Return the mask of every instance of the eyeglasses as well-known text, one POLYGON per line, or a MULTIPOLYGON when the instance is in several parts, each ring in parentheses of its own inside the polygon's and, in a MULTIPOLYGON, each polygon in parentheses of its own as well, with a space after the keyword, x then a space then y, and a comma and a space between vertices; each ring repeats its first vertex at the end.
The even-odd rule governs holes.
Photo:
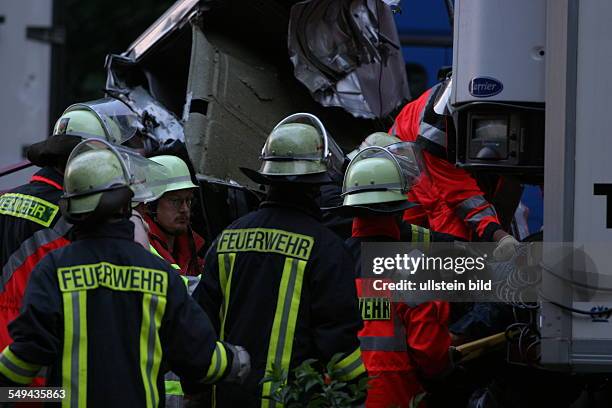
POLYGON ((180 210, 178 209, 182 208, 184 202, 186 204, 188 208, 191 208, 193 200, 192 196, 187 198, 171 197, 165 197, 167 198, 163 198, 176 210, 180 210))

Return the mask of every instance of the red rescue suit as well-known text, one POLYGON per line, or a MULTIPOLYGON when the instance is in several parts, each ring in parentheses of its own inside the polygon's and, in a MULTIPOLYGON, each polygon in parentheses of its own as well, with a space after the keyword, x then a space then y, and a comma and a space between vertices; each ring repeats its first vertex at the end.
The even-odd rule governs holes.
POLYGON ((171 264, 176 264, 180 266, 181 275, 196 276, 202 273, 204 262, 202 251, 205 243, 204 239, 194 231, 191 231, 176 237, 174 243, 174 249, 172 252, 167 246, 167 238, 165 233, 155 221, 150 216, 143 216, 150 228, 149 237, 150 244, 152 245, 161 257, 171 264))
MULTIPOLYGON (((448 302, 434 301, 413 305, 389 301, 391 296, 375 290, 370 282, 362 274, 360 264, 361 242, 382 242, 399 241, 400 232, 396 222, 392 216, 376 216, 354 218, 352 236, 346 243, 356 262, 358 271, 357 288, 364 326, 359 333, 363 360, 369 375, 375 378, 370 381, 366 403, 367 408, 410 407, 411 400, 424 393, 419 377, 431 377, 448 369, 448 350, 451 342, 448 327, 450 310, 448 302)), ((423 402, 418 407, 426 406, 423 402)))
POLYGON ((422 147, 424 164, 429 177, 422 177, 418 184, 414 186, 408 194, 408 198, 414 202, 419 202, 421 206, 407 210, 404 217, 410 223, 426 226, 433 230, 457 236, 467 240, 476 239, 491 241, 493 233, 502 228, 494 208, 485 198, 475 179, 466 171, 449 162, 447 154, 448 139, 447 126, 452 119, 448 116, 436 114, 433 108, 437 93, 443 88, 439 84, 424 93, 419 98, 405 106, 397 117, 389 133, 394 135, 405 141, 416 142, 422 147))

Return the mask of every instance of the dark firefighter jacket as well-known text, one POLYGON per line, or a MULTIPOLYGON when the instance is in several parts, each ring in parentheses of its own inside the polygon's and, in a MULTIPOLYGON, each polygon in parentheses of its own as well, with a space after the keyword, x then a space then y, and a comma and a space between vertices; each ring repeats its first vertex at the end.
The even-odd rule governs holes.
POLYGON ((325 364, 338 352, 343 356, 336 366, 341 372, 341 378, 348 382, 365 374, 357 334, 362 325, 355 291, 353 262, 340 239, 320 223, 320 212, 315 202, 300 194, 290 197, 270 197, 260 205, 260 209, 237 220, 219 235, 207 254, 203 278, 193 295, 211 318, 222 339, 243 345, 251 355, 251 374, 242 386, 216 386, 216 407, 274 407, 276 403, 260 397, 270 394, 271 383, 258 384, 273 364, 286 370, 297 366, 306 359, 313 358, 325 364))
POLYGON ((2 266, 2 277, 0 281, 0 350, 11 342, 7 326, 19 313, 28 280, 35 265, 49 252, 68 244, 66 236, 71 226, 60 214, 58 204, 62 192, 63 176, 52 168, 46 167, 38 171, 32 178, 30 182, 0 196, 0 262, 2 266))
POLYGON ((114 223, 104 223, 89 231, 76 231, 76 241, 48 255, 34 268, 25 296, 22 312, 8 328, 14 341, 0 356, 0 373, 4 383, 28 384, 41 366, 48 366, 47 385, 65 388, 66 396, 62 406, 77 407, 163 407, 164 396, 163 375, 169 368, 180 376, 195 381, 215 381, 221 378, 231 365, 232 354, 217 339, 209 320, 198 305, 188 294, 181 278, 165 261, 152 254, 133 241, 133 224, 127 220, 114 223))

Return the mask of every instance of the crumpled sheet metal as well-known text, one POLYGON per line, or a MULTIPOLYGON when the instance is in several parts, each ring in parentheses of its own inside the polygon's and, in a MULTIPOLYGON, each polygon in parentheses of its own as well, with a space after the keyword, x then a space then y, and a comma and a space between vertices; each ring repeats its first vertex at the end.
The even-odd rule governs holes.
POLYGON ((357 117, 366 118, 384 117, 410 97, 399 38, 391 10, 383 0, 310 0, 293 5, 291 11, 288 42, 290 58, 293 64, 295 77, 308 88, 314 99, 323 105, 341 107, 357 117))
POLYGON ((159 102, 154 99, 143 87, 139 86, 132 89, 125 89, 126 92, 112 95, 128 105, 139 117, 147 133, 152 136, 161 144, 168 140, 185 141, 183 125, 178 119, 159 102))

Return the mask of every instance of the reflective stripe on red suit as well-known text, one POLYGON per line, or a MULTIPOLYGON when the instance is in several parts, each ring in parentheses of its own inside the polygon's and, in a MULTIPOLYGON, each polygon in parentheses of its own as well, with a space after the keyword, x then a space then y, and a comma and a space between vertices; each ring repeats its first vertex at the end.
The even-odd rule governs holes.
POLYGON ((418 184, 412 188, 408 195, 409 199, 421 204, 421 206, 406 210, 404 218, 410 223, 426 226, 435 231, 453 235, 468 240, 476 236, 485 240, 491 240, 492 234, 501 227, 493 206, 485 200, 484 195, 474 178, 465 170, 457 167, 445 157, 447 145, 447 121, 452 118, 436 114, 433 109, 436 94, 440 88, 437 84, 414 101, 407 104, 397 117, 389 133, 393 134, 405 141, 416 142, 423 147, 423 159, 427 172, 427 177, 422 177, 418 184))
MULTIPOLYGON (((414 305, 390 302, 391 311, 389 319, 364 320, 364 327, 359 333, 363 359, 370 377, 377 377, 371 381, 366 404, 367 408, 385 408, 390 406, 409 407, 410 401, 424 391, 419 379, 420 376, 430 377, 445 371, 448 366, 448 349, 450 345, 450 336, 448 331, 449 303, 440 301, 433 301, 414 305)), ((389 293, 381 295, 381 291, 374 291, 368 281, 362 276, 360 264, 361 242, 390 242, 399 240, 399 228, 392 216, 377 216, 375 217, 358 217, 353 220, 353 235, 346 243, 356 262, 358 272, 357 289, 361 303, 367 298, 378 297, 390 297, 389 293)), ((422 402, 419 407, 426 406, 422 402)))

